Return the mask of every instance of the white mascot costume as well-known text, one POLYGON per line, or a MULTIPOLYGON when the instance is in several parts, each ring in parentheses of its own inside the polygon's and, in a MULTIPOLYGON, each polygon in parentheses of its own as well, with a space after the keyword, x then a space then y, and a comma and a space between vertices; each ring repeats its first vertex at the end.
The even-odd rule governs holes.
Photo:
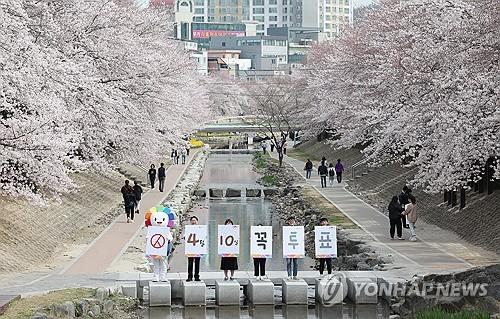
MULTIPOLYGON (((145 255, 153 265, 153 281, 167 281, 168 260, 168 256, 171 252, 173 237, 171 230, 174 226, 174 222, 175 216, 168 207, 153 207, 146 215, 145 226, 155 226, 167 228, 166 236, 166 240, 163 245, 164 254, 160 255, 145 255)), ((149 234, 147 240, 150 241, 149 234)))

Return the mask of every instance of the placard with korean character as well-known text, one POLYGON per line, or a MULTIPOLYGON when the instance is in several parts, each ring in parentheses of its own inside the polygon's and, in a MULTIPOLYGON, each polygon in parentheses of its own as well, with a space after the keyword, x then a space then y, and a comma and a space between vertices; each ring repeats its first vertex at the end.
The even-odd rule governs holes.
POLYGON ((304 226, 283 226, 283 258, 304 258, 305 256, 304 230, 304 226))
POLYGON ((218 255, 226 257, 234 257, 239 255, 240 230, 239 225, 218 225, 218 255))
POLYGON ((251 252, 251 257, 256 258, 272 258, 272 241, 273 237, 272 232, 272 226, 251 226, 251 234, 250 238, 251 242, 251 247, 250 254, 251 252))
POLYGON ((315 254, 316 258, 332 258, 337 257, 337 245, 336 226, 315 226, 315 254))
POLYGON ((206 255, 208 252, 208 229, 207 225, 186 225, 184 233, 185 243, 185 255, 189 257, 200 257, 206 255))

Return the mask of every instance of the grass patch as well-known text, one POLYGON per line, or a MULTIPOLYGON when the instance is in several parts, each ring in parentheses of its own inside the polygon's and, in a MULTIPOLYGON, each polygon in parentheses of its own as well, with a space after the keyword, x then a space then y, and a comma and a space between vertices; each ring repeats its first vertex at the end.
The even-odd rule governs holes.
POLYGON ((71 301, 84 298, 93 298, 95 294, 95 289, 85 288, 76 288, 72 289, 67 289, 56 291, 43 295, 25 298, 15 301, 8 307, 6 312, 0 317, 3 319, 14 319, 29 318, 38 310, 43 309, 47 309, 51 304, 60 303, 67 301, 71 301))
POLYGON ((287 150, 288 156, 292 157, 305 162, 308 158, 309 159, 314 162, 318 162, 321 160, 321 156, 319 156, 312 154, 307 153, 304 151, 300 149, 296 148, 289 150, 287 150))
POLYGON ((263 183, 267 186, 276 186, 278 182, 278 178, 276 176, 272 175, 266 175, 261 178, 261 179, 263 183))
POLYGON ((418 312, 417 313, 415 318, 418 319, 489 319, 490 315, 488 313, 474 310, 472 311, 448 312, 439 308, 434 309, 428 309, 418 312))
POLYGON ((305 185, 303 189, 303 193, 304 198, 311 206, 313 208, 323 213, 324 217, 328 218, 330 225, 338 226, 345 229, 351 228, 357 228, 357 226, 347 217, 335 206, 329 201, 325 198, 315 189, 309 185, 305 185))

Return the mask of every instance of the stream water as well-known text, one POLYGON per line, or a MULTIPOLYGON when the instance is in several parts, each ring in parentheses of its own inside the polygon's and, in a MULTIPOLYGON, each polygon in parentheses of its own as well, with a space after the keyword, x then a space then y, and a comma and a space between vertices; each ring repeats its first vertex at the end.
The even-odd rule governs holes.
MULTIPOLYGON (((220 258, 217 253, 216 237, 217 233, 217 225, 223 224, 227 218, 233 219, 234 224, 240 225, 240 254, 238 258, 239 271, 248 271, 253 270, 253 261, 250 254, 249 239, 250 226, 260 224, 273 226, 273 258, 267 260, 266 270, 286 270, 286 263, 282 256, 281 228, 283 224, 273 212, 273 207, 271 201, 261 198, 250 198, 243 197, 237 198, 207 199, 194 203, 191 214, 198 216, 200 224, 209 224, 209 254, 201 259, 200 267, 202 272, 213 271, 220 271, 220 258)), ((187 307, 173 306, 169 308, 158 307, 145 309, 142 314, 143 318, 273 318, 339 318, 380 319, 389 317, 389 311, 385 302, 381 302, 377 305, 355 305, 348 303, 331 307, 323 307, 315 304, 314 287, 308 287, 309 306, 264 306, 250 307, 246 305, 239 307, 228 306, 222 307, 215 306, 215 293, 213 287, 208 287, 207 292, 207 307, 187 307)), ((200 185, 201 189, 217 188, 222 189, 231 188, 242 189, 244 194, 245 188, 262 188, 256 182, 258 175, 252 169, 252 154, 211 154, 206 163, 200 185)), ((170 264, 170 271, 179 272, 187 272, 187 259, 184 255, 184 247, 181 243, 176 249, 170 264)), ((315 261, 307 257, 299 260, 299 276, 301 270, 310 270, 315 261)), ((275 287, 275 304, 281 304, 281 287, 275 287)), ((245 304, 242 291, 240 291, 241 301, 245 304)), ((234 275, 238 278, 238 272, 234 275)))

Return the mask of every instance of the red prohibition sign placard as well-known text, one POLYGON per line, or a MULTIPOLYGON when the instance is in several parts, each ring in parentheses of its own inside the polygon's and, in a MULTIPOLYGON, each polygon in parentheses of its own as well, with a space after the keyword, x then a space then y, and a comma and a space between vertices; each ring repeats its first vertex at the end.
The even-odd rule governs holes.
POLYGON ((153 248, 157 249, 162 248, 165 244, 165 239, 163 235, 159 234, 156 234, 152 236, 150 242, 153 248))

